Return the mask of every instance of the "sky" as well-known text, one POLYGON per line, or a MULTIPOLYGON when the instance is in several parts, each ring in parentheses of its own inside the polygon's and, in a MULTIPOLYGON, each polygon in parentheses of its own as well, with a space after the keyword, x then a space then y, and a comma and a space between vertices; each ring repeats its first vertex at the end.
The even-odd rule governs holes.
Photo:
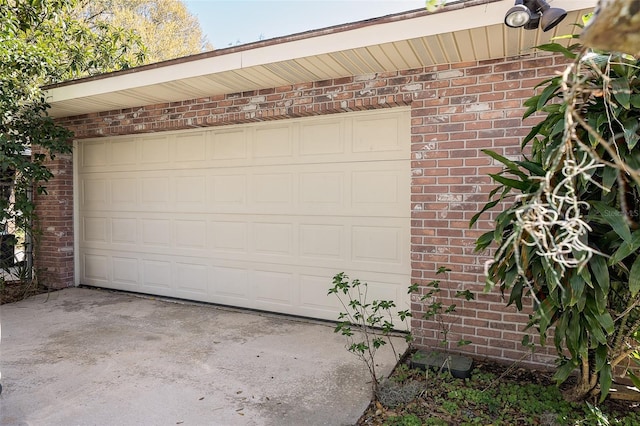
POLYGON ((425 8, 425 0, 183 0, 191 13, 198 17, 201 27, 214 48, 220 49, 239 44, 244 44, 260 40, 289 35, 301 32, 388 15, 395 13, 425 8))

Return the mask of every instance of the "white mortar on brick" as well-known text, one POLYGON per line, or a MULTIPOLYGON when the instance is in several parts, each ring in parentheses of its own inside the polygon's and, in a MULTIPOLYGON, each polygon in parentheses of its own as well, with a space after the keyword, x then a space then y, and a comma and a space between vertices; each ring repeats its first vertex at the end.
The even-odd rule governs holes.
POLYGON ((476 103, 478 104, 473 104, 465 105, 465 111, 468 112, 474 112, 487 111, 491 109, 491 107, 489 103, 476 103))
POLYGON ((437 74, 437 78, 440 79, 448 79, 452 78, 463 77, 465 73, 461 70, 449 70, 451 71, 446 71, 438 72, 437 74))
POLYGON ((454 194, 437 194, 436 196, 436 200, 442 202, 461 202, 463 198, 462 195, 454 194))

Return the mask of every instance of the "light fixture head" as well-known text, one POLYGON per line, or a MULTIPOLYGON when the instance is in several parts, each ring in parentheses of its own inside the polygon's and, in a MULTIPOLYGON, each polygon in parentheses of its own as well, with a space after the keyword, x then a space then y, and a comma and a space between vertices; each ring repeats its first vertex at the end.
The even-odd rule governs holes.
POLYGON ((504 20, 505 25, 514 28, 522 27, 530 21, 532 16, 531 11, 523 4, 517 4, 509 9, 506 14, 504 20))
POLYGON ((567 14, 565 10, 558 8, 551 8, 546 0, 515 0, 515 5, 507 11, 504 21, 505 25, 514 28, 524 27, 526 29, 536 29, 541 25, 543 31, 547 31, 553 28, 563 20, 567 14))
POLYGON ((540 21, 541 26, 543 31, 547 31, 553 28, 557 25, 566 17, 567 13, 565 10, 558 8, 550 8, 547 4, 547 8, 543 12, 540 21))

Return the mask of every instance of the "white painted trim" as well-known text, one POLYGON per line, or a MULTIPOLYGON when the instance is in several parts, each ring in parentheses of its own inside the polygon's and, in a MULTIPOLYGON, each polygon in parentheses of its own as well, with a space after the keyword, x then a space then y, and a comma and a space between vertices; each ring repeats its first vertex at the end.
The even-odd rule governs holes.
POLYGON ((80 276, 79 239, 79 202, 78 198, 79 192, 78 187, 79 183, 78 168, 78 141, 74 139, 73 144, 72 160, 73 184, 73 218, 74 248, 74 286, 78 287, 80 284, 80 276))
MULTIPOLYGON (((259 47, 252 49, 178 63, 122 74, 117 73, 113 75, 54 88, 47 91, 48 100, 51 104, 63 101, 140 88, 174 81, 302 58, 363 47, 493 25, 503 22, 505 11, 514 4, 513 0, 495 2, 397 21, 370 25, 348 30, 259 47)), ((570 11, 583 9, 596 5, 596 0, 555 0, 552 5, 570 11)))

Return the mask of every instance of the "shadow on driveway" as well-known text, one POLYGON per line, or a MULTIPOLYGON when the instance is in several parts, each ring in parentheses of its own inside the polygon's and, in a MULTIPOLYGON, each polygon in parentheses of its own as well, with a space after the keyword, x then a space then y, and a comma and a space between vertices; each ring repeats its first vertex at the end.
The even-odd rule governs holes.
MULTIPOLYGON (((370 385, 366 368, 356 357, 346 351, 342 336, 334 334, 332 324, 190 303, 183 303, 86 288, 71 288, 41 296, 1 306, 2 339, 0 343, 0 367, 3 391, 0 397, 0 425, 353 425, 370 402, 370 385)), ((379 357, 381 374, 388 375, 395 364, 390 349, 386 347, 379 357)), ((398 339, 397 347, 404 351, 403 339, 398 339)))

